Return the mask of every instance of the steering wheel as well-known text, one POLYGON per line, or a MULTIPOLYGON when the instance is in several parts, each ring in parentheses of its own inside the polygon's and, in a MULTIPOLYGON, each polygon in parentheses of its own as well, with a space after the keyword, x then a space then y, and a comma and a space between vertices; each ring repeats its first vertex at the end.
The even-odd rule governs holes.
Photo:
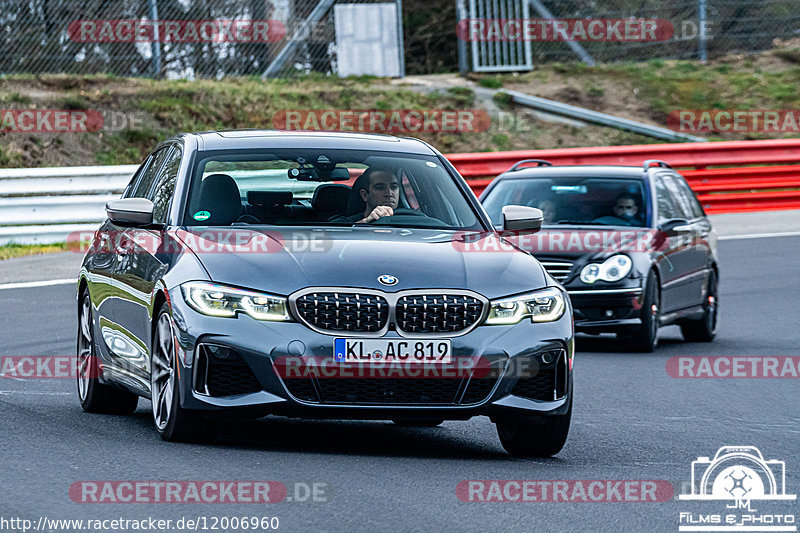
POLYGON ((398 208, 393 210, 394 215, 382 217, 370 223, 374 225, 383 225, 408 224, 412 227, 420 224, 440 227, 446 227, 445 223, 438 219, 431 217, 420 211, 406 208, 398 208))
MULTIPOLYGON (((426 217, 427 215, 420 211, 408 208, 394 208, 392 216, 422 216, 426 217)), ((386 218, 385 216, 380 218, 386 218)))

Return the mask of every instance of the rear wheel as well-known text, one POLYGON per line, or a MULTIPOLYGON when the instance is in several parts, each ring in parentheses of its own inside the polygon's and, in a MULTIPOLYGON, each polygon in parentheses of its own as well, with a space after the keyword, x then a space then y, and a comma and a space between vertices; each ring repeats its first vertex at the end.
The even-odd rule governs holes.
POLYGON ((683 337, 686 341, 695 342, 709 342, 713 340, 716 334, 718 306, 718 294, 716 274, 712 272, 708 279, 706 297, 703 303, 704 307, 704 314, 701 319, 684 323, 680 326, 683 337))
POLYGON ((175 348, 174 325, 167 306, 161 306, 153 335, 151 362, 151 396, 153 420, 159 434, 165 441, 188 442, 212 441, 215 436, 214 431, 198 412, 184 409, 180 404, 179 395, 179 381, 175 348))
POLYGON ((511 455, 517 457, 547 457, 555 455, 563 448, 567 438, 571 421, 572 407, 572 398, 567 413, 549 417, 546 422, 537 424, 522 422, 500 422, 496 424, 499 438, 504 449, 511 455))
POLYGON ((658 333, 660 317, 660 292, 658 284, 658 278, 654 272, 650 270, 645 287, 645 295, 641 312, 641 318, 642 324, 639 330, 635 332, 631 338, 631 345, 634 350, 639 352, 652 353, 655 349, 658 343, 658 333))
POLYGON ((100 369, 94 346, 92 323, 92 307, 88 288, 83 294, 79 311, 77 347, 77 382, 78 398, 84 411, 92 413, 119 414, 131 414, 136 410, 138 403, 138 396, 132 393, 103 384, 98 381, 100 369))

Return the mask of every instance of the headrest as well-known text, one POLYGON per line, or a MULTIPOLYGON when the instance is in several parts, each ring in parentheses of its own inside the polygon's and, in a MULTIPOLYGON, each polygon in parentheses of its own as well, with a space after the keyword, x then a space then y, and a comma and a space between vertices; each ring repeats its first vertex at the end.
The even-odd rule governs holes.
POLYGON ((323 212, 331 212, 344 213, 347 207, 350 193, 351 190, 349 186, 342 184, 324 184, 317 187, 312 198, 311 205, 315 210, 323 212))
POLYGON ((287 205, 292 203, 293 195, 291 191, 248 191, 247 196, 247 200, 249 204, 254 206, 269 207, 277 205, 287 205))
POLYGON ((241 214, 242 208, 240 192, 235 181, 231 176, 224 174, 212 174, 203 179, 200 187, 197 211, 207 211, 211 216, 203 220, 207 226, 221 225, 226 226, 237 220, 241 214))
POLYGON ((368 189, 369 179, 369 174, 366 172, 356 179, 349 194, 347 206, 347 215, 353 215, 359 213, 365 213, 366 205, 360 194, 360 189, 368 189))

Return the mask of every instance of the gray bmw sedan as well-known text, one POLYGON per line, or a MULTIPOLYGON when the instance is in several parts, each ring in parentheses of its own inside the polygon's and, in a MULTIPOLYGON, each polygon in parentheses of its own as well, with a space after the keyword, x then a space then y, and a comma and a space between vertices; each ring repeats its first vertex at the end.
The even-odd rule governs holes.
MULTIPOLYGON (((566 292, 530 254, 509 243, 492 223, 463 178, 437 150, 419 140, 378 135, 309 132, 229 131, 181 134, 159 144, 137 170, 121 198, 106 204, 108 219, 90 238, 78 284, 78 398, 87 412, 132 413, 141 397, 151 400, 154 425, 164 440, 210 440, 215 434, 214 419, 236 416, 390 420, 403 425, 430 425, 482 415, 490 417, 507 452, 522 456, 548 456, 560 452, 567 438, 572 411, 574 340, 572 309, 566 292)), ((543 221, 539 208, 504 206, 502 231, 537 232, 543 221)))

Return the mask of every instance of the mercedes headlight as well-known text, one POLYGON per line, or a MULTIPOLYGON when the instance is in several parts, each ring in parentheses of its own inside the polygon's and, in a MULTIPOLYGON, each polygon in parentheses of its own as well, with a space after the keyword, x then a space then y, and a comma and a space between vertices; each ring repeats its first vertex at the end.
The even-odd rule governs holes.
POLYGON ((566 309, 566 305, 564 293, 559 288, 552 287, 542 290, 514 297, 492 301, 490 311, 485 321, 486 325, 510 325, 515 324, 526 318, 530 318, 532 322, 550 322, 555 321, 562 317, 566 309))
POLYGON ((581 281, 587 284, 592 284, 599 280, 610 282, 619 281, 629 274, 632 268, 632 260, 626 255, 618 254, 610 257, 602 263, 592 263, 587 265, 582 269, 580 277, 581 281))
POLYGON ((182 285, 182 290, 185 298, 190 307, 202 314, 219 317, 234 317, 239 313, 245 313, 257 320, 274 321, 292 321, 288 311, 287 299, 283 297, 262 293, 244 290, 208 282, 189 282, 182 285))

